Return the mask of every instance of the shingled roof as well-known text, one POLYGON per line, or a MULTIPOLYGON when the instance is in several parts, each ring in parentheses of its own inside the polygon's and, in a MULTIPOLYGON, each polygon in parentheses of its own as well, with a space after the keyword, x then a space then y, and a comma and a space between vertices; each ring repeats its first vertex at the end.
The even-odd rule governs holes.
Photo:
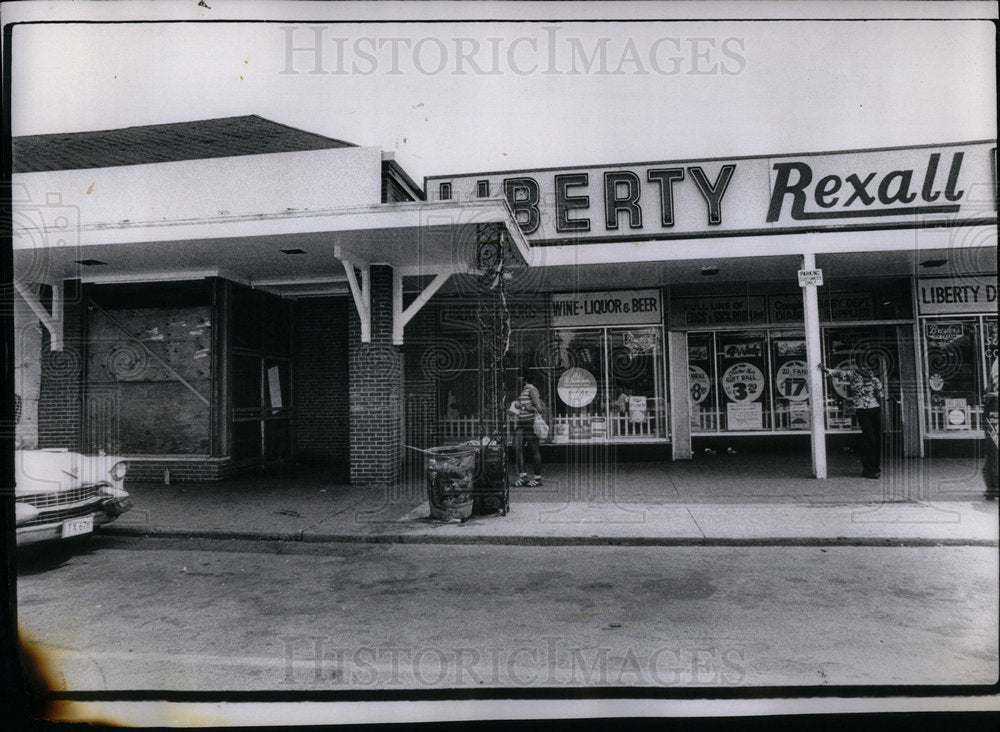
POLYGON ((355 146, 350 143, 299 130, 255 115, 233 117, 95 131, 27 136, 13 138, 13 173, 21 173, 109 167, 235 156, 315 150, 355 146))

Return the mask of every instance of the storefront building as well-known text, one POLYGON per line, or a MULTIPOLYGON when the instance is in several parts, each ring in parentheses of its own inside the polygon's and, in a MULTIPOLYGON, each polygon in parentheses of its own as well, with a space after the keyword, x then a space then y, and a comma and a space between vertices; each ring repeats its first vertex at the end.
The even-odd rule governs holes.
POLYGON ((809 434, 848 434, 859 431, 846 383, 818 378, 817 360, 840 370, 860 362, 874 367, 886 388, 883 423, 902 455, 923 456, 936 439, 982 440, 982 404, 985 393, 996 386, 996 144, 991 141, 906 148, 497 172, 429 177, 425 182, 427 200, 471 200, 500 193, 508 200, 542 270, 527 284, 550 310, 530 348, 521 348, 523 362, 537 369, 555 421, 556 441, 665 442, 673 459, 689 457, 698 438, 809 434), (814 316, 808 317, 802 269, 819 276, 814 316), (810 331, 815 339, 815 354, 807 353, 810 331))
POLYGON ((925 455, 936 441, 983 438, 982 397, 997 381, 996 143, 988 141, 893 149, 433 176, 419 189, 386 154, 250 117, 15 140, 15 253, 18 299, 15 327, 19 355, 15 386, 25 405, 18 437, 22 445, 120 453, 130 459, 133 480, 215 480, 274 460, 313 459, 336 462, 355 483, 392 483, 400 478, 407 446, 422 447, 477 437, 483 357, 476 313, 476 251, 487 241, 506 250, 510 329, 505 378, 511 393, 519 367, 531 369, 550 410, 554 457, 562 445, 643 445, 654 459, 688 459, 700 439, 799 435, 812 446, 816 476, 825 477, 825 437, 858 429, 845 384, 820 378, 815 362, 842 368, 859 361, 875 367, 886 386, 885 424, 905 455, 925 455))
POLYGON ((297 458, 329 463, 331 480, 384 484, 399 481, 403 454, 405 420, 402 337, 404 327, 451 275, 468 271, 484 242, 504 248, 508 261, 525 266, 528 247, 502 201, 426 204, 419 187, 382 151, 296 130, 254 116, 14 139, 15 370, 14 386, 24 405, 15 440, 22 449, 59 449, 120 455, 129 461, 129 480, 180 481, 217 480, 266 464, 297 458))

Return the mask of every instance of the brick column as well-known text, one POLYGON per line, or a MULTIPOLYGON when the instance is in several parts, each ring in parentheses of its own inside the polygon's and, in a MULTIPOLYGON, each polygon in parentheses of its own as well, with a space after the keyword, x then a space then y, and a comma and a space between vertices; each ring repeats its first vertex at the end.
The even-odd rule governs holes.
POLYGON ((64 304, 63 351, 51 351, 49 333, 43 328, 40 357, 41 370, 38 410, 38 447, 43 448, 64 448, 75 451, 80 449, 83 412, 83 377, 87 350, 85 339, 85 309, 82 300, 82 287, 79 280, 68 280, 64 282, 63 300, 64 304))
POLYGON ((351 483, 359 485, 390 485, 398 481, 401 473, 403 408, 403 362, 401 350, 392 344, 392 268, 374 264, 371 268, 371 343, 361 343, 359 318, 352 302, 350 307, 348 337, 349 348, 348 379, 349 386, 350 464, 351 483))

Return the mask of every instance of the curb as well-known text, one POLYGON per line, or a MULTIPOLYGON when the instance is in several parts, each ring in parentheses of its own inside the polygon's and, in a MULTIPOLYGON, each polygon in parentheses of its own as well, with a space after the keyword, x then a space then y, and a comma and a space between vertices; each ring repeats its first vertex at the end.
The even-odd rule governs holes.
POLYGON ((303 541, 302 532, 277 533, 259 532, 243 532, 224 530, 201 530, 143 529, 107 526, 109 527, 95 527, 95 534, 111 536, 158 538, 211 539, 242 540, 273 542, 294 542, 303 541))
POLYGON ((102 535, 155 538, 235 540, 272 542, 367 544, 480 545, 515 546, 574 546, 671 547, 694 546, 721 547, 842 547, 846 546, 867 547, 999 547, 1000 541, 988 539, 877 537, 753 537, 743 538, 721 537, 576 537, 524 536, 458 536, 419 534, 311 534, 307 536, 302 532, 278 533, 262 533, 227 531, 192 531, 161 529, 110 528, 98 530, 102 535))

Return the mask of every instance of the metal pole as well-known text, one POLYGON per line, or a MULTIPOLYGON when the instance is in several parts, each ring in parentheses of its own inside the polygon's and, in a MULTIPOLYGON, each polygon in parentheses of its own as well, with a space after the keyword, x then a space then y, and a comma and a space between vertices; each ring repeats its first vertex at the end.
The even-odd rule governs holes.
MULTIPOLYGON (((818 366, 822 359, 817 289, 815 283, 802 286, 804 302, 804 313, 811 420, 811 441, 813 474, 818 479, 825 479, 827 475, 827 462, 825 432, 825 408, 823 388, 823 375, 818 366)), ((815 269, 815 254, 810 252, 802 255, 802 269, 807 270, 815 269)))

